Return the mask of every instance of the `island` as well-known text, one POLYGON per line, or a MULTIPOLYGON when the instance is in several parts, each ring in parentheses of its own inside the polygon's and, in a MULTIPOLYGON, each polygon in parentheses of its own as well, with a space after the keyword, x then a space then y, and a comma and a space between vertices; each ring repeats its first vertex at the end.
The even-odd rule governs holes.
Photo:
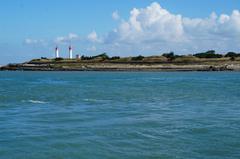
POLYGON ((9 64, 5 66, 0 67, 0 71, 240 71, 240 54, 233 52, 229 52, 225 54, 218 54, 213 50, 209 50, 209 51, 201 53, 185 55, 176 55, 172 52, 163 54, 156 56, 149 56, 145 57, 140 55, 133 57, 121 57, 117 56, 109 57, 105 52, 99 55, 93 56, 85 56, 77 57, 72 59, 57 57, 59 58, 50 59, 43 57, 26 62, 22 63, 13 64, 9 64))

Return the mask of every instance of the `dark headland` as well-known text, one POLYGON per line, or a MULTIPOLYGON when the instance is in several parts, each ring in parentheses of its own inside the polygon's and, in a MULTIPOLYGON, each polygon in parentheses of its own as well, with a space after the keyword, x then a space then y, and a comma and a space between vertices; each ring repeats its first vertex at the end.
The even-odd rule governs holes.
POLYGON ((110 57, 105 53, 95 56, 83 56, 80 58, 70 59, 60 58, 50 59, 43 57, 39 59, 34 59, 30 61, 22 63, 14 64, 9 64, 5 66, 0 67, 0 70, 5 71, 3 70, 20 71, 240 71, 240 54, 231 52, 224 54, 217 54, 212 50, 206 52, 190 55, 176 55, 172 52, 163 54, 158 56, 150 56, 146 57, 142 56, 130 57, 110 57))

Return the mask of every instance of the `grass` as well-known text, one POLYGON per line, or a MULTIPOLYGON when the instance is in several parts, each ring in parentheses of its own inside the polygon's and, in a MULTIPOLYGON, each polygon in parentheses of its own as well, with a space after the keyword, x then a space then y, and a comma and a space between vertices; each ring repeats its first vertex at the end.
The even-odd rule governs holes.
POLYGON ((144 57, 143 59, 139 60, 133 60, 133 58, 131 57, 123 57, 119 59, 112 59, 114 60, 108 59, 104 59, 98 58, 89 60, 73 59, 63 59, 59 60, 53 59, 34 59, 27 63, 34 64, 53 64, 57 66, 67 65, 68 66, 79 66, 80 64, 89 63, 124 63, 130 63, 128 64, 135 63, 160 63, 185 64, 204 64, 225 63, 227 62, 236 63, 240 62, 240 57, 235 58, 233 62, 230 57, 214 58, 199 58, 194 56, 188 55, 184 56, 177 57, 173 59, 169 59, 163 56, 154 56, 144 57))

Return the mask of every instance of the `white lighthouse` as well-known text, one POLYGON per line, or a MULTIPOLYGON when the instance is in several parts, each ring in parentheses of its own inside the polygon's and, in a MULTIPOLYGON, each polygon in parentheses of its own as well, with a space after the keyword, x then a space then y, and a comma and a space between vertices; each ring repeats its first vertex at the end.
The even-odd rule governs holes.
POLYGON ((72 59, 73 57, 72 52, 73 54, 72 46, 70 44, 69 49, 69 59, 72 59))
POLYGON ((58 58, 59 58, 59 50, 57 46, 55 49, 55 57, 58 58))

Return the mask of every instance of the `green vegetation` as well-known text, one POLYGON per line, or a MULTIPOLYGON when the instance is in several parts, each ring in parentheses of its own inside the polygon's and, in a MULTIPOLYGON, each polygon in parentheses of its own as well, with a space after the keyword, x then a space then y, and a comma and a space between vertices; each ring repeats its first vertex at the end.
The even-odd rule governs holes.
POLYGON ((167 61, 171 61, 179 57, 182 57, 179 55, 175 55, 174 52, 169 52, 171 53, 165 53, 161 55, 165 57, 169 60, 167 61))
POLYGON ((82 55, 81 58, 81 60, 91 60, 94 59, 90 56, 86 56, 82 55))
POLYGON ((240 54, 233 52, 229 52, 224 56, 227 57, 232 57, 230 58, 236 57, 240 57, 240 54))
POLYGON ((123 57, 115 56, 111 57, 104 53, 94 56, 82 56, 81 59, 77 58, 70 59, 68 58, 56 58, 50 59, 43 57, 19 64, 11 64, 6 66, 0 67, 0 70, 16 70, 55 71, 60 71, 58 70, 67 71, 79 71, 90 70, 88 71, 97 70, 95 71, 104 70, 117 70, 121 71, 126 70, 157 70, 162 71, 166 70, 179 71, 212 71, 235 70, 240 70, 240 54, 233 52, 229 52, 225 54, 218 54, 213 50, 209 50, 209 51, 201 53, 185 55, 175 55, 174 52, 165 53, 161 55, 151 56, 145 56, 145 57, 141 55, 132 57, 123 57))
POLYGON ((144 56, 138 55, 140 56, 132 57, 131 60, 134 61, 140 61, 144 59, 144 56))
POLYGON ((109 55, 108 57, 107 53, 102 53, 102 54, 95 56, 94 55, 94 59, 99 58, 103 60, 109 59, 109 55))
POLYGON ((108 53, 104 53, 94 56, 86 56, 82 55, 81 58, 83 60, 90 60, 99 59, 103 60, 110 59, 108 55, 106 54, 108 53))
POLYGON ((169 59, 174 59, 175 57, 174 52, 169 52, 171 53, 164 53, 161 55, 169 59))
POLYGON ((120 58, 120 56, 114 56, 109 59, 111 60, 119 60, 120 58))
POLYGON ((240 53, 230 52, 226 53, 225 55, 216 53, 214 50, 210 50, 205 52, 200 53, 185 55, 177 55, 173 53, 175 52, 163 53, 162 55, 154 56, 145 56, 145 57, 141 55, 132 57, 109 56, 107 53, 102 53, 98 55, 94 56, 87 56, 83 55, 82 54, 81 59, 75 59, 61 58, 63 57, 53 59, 49 59, 45 57, 41 57, 40 59, 34 59, 29 62, 32 63, 52 63, 56 62, 63 63, 74 63, 89 62, 93 63, 98 62, 111 62, 124 63, 139 62, 146 63, 144 62, 151 63, 188 63, 195 64, 197 63, 219 61, 240 61, 240 53))
POLYGON ((199 58, 221 58, 224 56, 220 54, 216 54, 215 51, 216 50, 210 50, 208 51, 203 53, 199 53, 192 55, 199 58))
POLYGON ((31 62, 36 62, 42 60, 40 59, 32 59, 31 62))
POLYGON ((56 61, 61 61, 65 59, 60 57, 58 58, 53 59, 56 61))

